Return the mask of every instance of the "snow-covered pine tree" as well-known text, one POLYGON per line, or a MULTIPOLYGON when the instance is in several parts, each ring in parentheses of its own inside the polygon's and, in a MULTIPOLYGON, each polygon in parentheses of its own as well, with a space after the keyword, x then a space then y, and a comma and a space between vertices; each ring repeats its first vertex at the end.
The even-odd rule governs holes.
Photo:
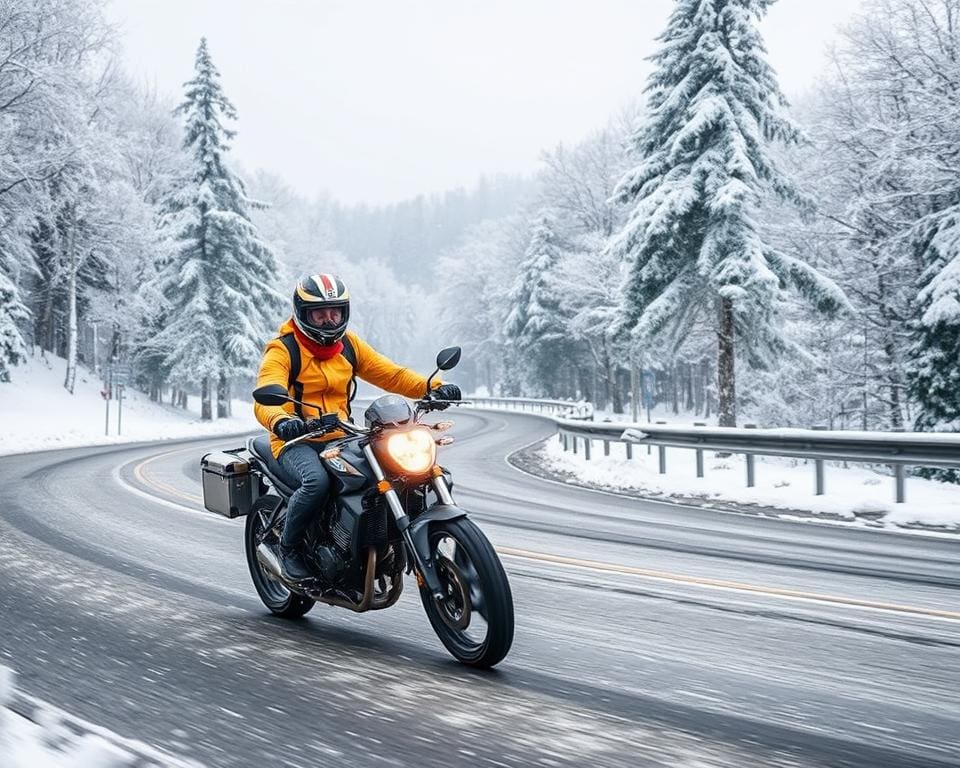
MULTIPOLYGON (((929 265, 922 275, 918 301, 921 314, 914 328, 915 341, 910 351, 910 382, 911 394, 919 408, 914 427, 920 431, 939 431, 960 432, 960 206, 955 206, 938 216, 923 250, 924 261, 929 265)), ((960 473, 955 469, 925 469, 919 473, 942 480, 960 483, 960 473)))
POLYGON ((0 264, 0 382, 10 382, 10 369, 24 361, 26 357, 26 350, 18 324, 27 322, 30 313, 20 299, 18 292, 14 283, 5 273, 5 269, 0 264))
POLYGON ((564 353, 560 343, 566 336, 563 319, 560 315, 560 300, 551 283, 551 275, 562 260, 564 249, 556 233, 556 226, 549 214, 543 213, 535 225, 511 294, 511 308, 505 320, 505 334, 523 353, 525 372, 534 394, 544 393, 548 396, 555 396, 557 391, 558 362, 564 353))
POLYGON ((26 360, 26 347, 21 330, 30 319, 30 313, 22 298, 16 282, 19 270, 33 267, 33 256, 28 246, 28 232, 33 219, 14 205, 9 205, 10 199, 0 198, 0 382, 11 381, 11 369, 26 360))
POLYGON ((279 279, 277 262, 271 248, 260 238, 248 212, 257 205, 248 199, 242 181, 226 165, 224 156, 235 133, 224 126, 221 119, 236 119, 236 111, 221 89, 220 76, 202 39, 196 55, 194 78, 187 83, 185 99, 176 112, 185 116, 184 147, 191 156, 192 176, 172 198, 167 224, 176 242, 173 254, 158 277, 170 321, 152 345, 165 351, 171 379, 183 385, 201 380, 201 418, 212 419, 211 396, 215 386, 218 398, 218 416, 229 416, 229 377, 254 372, 264 343, 282 313, 284 300, 276 288, 279 279))
POLYGON ((772 142, 797 143, 801 133, 781 111, 785 103, 773 70, 766 61, 763 40, 754 24, 776 0, 678 0, 653 60, 656 65, 649 79, 647 114, 630 141, 640 163, 622 177, 613 198, 634 207, 624 226, 612 239, 610 248, 630 265, 625 287, 623 326, 641 343, 665 333, 679 342, 698 320, 718 329, 719 424, 732 427, 736 423, 735 348, 754 365, 763 365, 786 346, 777 319, 789 283, 808 296, 824 311, 847 305, 841 290, 802 261, 771 249, 754 218, 763 196, 772 193, 802 205, 803 199, 768 151, 772 142))

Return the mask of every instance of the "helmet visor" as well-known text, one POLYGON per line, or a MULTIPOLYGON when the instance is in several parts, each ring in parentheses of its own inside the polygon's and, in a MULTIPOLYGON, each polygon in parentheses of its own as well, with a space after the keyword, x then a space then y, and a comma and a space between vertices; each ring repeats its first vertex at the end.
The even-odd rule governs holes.
POLYGON ((336 306, 326 306, 316 307, 308 307, 305 311, 305 316, 306 324, 313 328, 320 330, 335 330, 342 324, 344 317, 344 311, 342 307, 336 306))

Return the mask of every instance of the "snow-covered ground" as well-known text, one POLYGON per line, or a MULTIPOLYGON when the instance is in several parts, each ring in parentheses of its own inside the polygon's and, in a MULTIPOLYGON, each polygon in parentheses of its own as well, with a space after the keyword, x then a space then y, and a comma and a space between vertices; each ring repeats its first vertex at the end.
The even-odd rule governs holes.
POLYGON ((101 728, 84 723, 48 705, 32 706, 33 719, 26 718, 11 709, 14 697, 14 670, 0 666, 0 764, 5 768, 122 768, 135 765, 187 765, 144 745, 126 740, 101 728))
POLYGON ((125 389, 122 407, 121 436, 117 436, 118 401, 110 400, 110 434, 105 436, 105 412, 107 403, 101 394, 102 382, 85 368, 79 368, 72 396, 63 386, 66 363, 62 358, 37 355, 13 370, 13 382, 0 383, 0 455, 57 448, 234 433, 258 429, 250 401, 233 400, 233 417, 203 423, 199 417, 199 398, 190 397, 187 410, 151 402, 147 396, 130 387, 125 389))
POLYGON ((649 455, 643 446, 634 446, 632 459, 626 459, 624 444, 612 444, 610 457, 603 456, 602 443, 596 442, 589 461, 580 453, 565 452, 555 437, 537 449, 536 457, 552 474, 562 476, 570 482, 664 498, 700 498, 710 502, 754 505, 758 507, 807 512, 854 524, 899 528, 917 526, 960 532, 960 486, 908 476, 905 503, 894 503, 894 477, 882 474, 866 466, 828 462, 825 471, 825 495, 815 496, 814 462, 773 457, 755 457, 755 487, 747 489, 745 461, 740 454, 718 459, 713 452, 704 452, 704 478, 696 478, 695 452, 689 449, 667 448, 667 474, 660 476, 656 448, 649 455))

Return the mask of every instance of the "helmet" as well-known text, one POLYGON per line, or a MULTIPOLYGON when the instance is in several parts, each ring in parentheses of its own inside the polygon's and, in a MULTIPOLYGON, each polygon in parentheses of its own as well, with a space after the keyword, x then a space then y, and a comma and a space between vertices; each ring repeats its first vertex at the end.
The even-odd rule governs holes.
POLYGON ((344 336, 348 324, 350 303, 348 290, 339 278, 331 274, 314 274, 302 277, 298 282, 293 297, 293 320, 298 329, 312 340, 324 346, 333 345, 344 336), (311 309, 341 309, 342 315, 339 323, 315 325, 310 322, 309 313, 311 309))

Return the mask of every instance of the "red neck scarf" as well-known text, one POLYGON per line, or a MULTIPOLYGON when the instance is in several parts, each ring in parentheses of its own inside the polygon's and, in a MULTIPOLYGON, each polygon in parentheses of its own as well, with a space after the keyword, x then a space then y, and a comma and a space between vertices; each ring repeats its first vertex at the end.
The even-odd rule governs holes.
POLYGON ((295 326, 294 331, 295 336, 299 343, 313 356, 321 360, 329 360, 341 353, 343 349, 343 345, 342 341, 338 340, 334 344, 325 346, 321 345, 304 334, 299 328, 295 326))

